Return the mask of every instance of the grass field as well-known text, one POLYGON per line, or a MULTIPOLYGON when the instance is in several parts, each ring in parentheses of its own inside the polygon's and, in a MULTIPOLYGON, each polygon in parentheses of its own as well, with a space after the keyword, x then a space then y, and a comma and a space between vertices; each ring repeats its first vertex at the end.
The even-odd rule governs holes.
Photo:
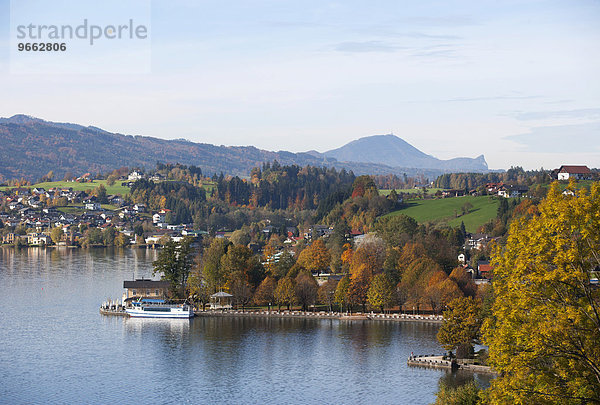
MULTIPOLYGON (((396 189, 397 194, 398 193, 415 194, 422 194, 422 189, 409 188, 407 189, 396 189)), ((427 195, 433 195, 438 191, 442 191, 445 189, 437 188, 427 188, 427 195)), ((378 191, 380 193, 378 194, 388 196, 391 191, 391 189, 382 189, 378 191)))
POLYGON ((416 220, 420 223, 426 223, 443 224, 451 226, 459 226, 463 221, 468 232, 476 232, 478 227, 486 223, 491 219, 496 217, 499 200, 488 196, 466 196, 462 197, 457 197, 440 199, 408 201, 406 208, 391 213, 386 216, 402 214, 408 215, 416 220), (462 207, 467 201, 474 206, 467 215, 461 215, 462 207))
MULTIPOLYGON (((105 180, 95 180, 92 182, 83 183, 73 182, 61 181, 38 183, 31 186, 27 186, 28 188, 39 187, 43 188, 47 190, 54 187, 66 188, 70 187, 77 191, 84 191, 94 189, 98 187, 101 183, 107 190, 107 194, 119 194, 124 195, 129 193, 130 189, 127 187, 121 185, 121 181, 117 181, 111 186, 107 185, 105 180)), ((0 189, 9 189, 14 187, 1 187, 0 189)))
MULTIPOLYGON (((84 191, 94 189, 101 184, 107 189, 107 194, 117 194, 124 195, 129 194, 131 188, 121 185, 122 181, 117 181, 111 186, 107 185, 107 180, 95 180, 92 182, 82 183, 61 181, 38 183, 31 186, 27 186, 27 188, 40 187, 46 190, 55 187, 65 188, 70 187, 77 191, 84 191)), ((209 194, 215 186, 214 182, 204 182, 203 187, 209 194)), ((0 187, 0 190, 10 189, 15 187, 0 187)))

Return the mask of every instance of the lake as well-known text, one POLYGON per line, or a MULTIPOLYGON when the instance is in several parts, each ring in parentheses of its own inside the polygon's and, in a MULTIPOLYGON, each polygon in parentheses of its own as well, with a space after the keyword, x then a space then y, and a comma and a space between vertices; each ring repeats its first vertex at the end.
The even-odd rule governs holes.
POLYGON ((152 276, 152 261, 156 259, 157 251, 141 249, 57 249, 31 248, 18 250, 7 247, 0 250, 0 402, 14 404, 79 403, 215 403, 273 404, 290 403, 315 404, 426 404, 434 402, 440 381, 455 385, 474 378, 483 386, 489 385, 489 376, 455 373, 434 369, 410 368, 405 363, 410 354, 442 353, 435 336, 439 327, 433 324, 305 319, 219 318, 200 317, 189 320, 134 319, 101 316, 97 311, 103 300, 121 298, 123 280, 152 276))

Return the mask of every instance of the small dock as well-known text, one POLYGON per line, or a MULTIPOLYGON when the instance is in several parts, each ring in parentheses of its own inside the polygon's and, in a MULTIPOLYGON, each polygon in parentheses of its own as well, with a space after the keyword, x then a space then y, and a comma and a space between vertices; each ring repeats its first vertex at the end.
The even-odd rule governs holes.
POLYGON ((108 300, 103 302, 101 305, 99 310, 100 314, 110 316, 129 316, 121 302, 118 300, 108 300))
POLYGON ((123 316, 127 317, 130 315, 123 309, 115 309, 103 308, 101 307, 99 311, 101 315, 114 316, 123 316))
POLYGON ((408 366, 418 367, 437 368, 451 370, 463 370, 478 373, 498 374, 490 367, 486 366, 473 364, 473 360, 469 359, 458 359, 449 360, 440 355, 421 355, 417 356, 409 356, 407 363, 408 366))

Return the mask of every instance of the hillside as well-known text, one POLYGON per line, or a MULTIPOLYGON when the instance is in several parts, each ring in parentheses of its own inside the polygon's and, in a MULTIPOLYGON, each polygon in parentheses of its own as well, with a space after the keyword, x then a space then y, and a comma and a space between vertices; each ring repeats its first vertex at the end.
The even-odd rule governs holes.
POLYGON ((403 167, 424 168, 455 171, 484 172, 488 171, 487 163, 482 155, 474 159, 468 158, 458 158, 447 160, 441 160, 424 153, 397 136, 388 134, 364 137, 349 143, 339 148, 328 151, 322 155, 341 161, 348 161, 381 164, 385 164, 394 167, 403 167))
POLYGON ((468 232, 476 232, 479 227, 496 217, 499 204, 499 199, 488 196, 466 196, 459 197, 425 200, 410 200, 406 208, 387 214, 390 216, 404 214, 413 218, 420 223, 425 223, 444 224, 454 227, 459 226, 463 221, 468 232), (468 214, 460 215, 462 207, 466 202, 472 203, 473 207, 468 214))
POLYGON ((252 168, 268 161, 278 160, 282 164, 295 164, 351 170, 356 174, 393 174, 413 176, 420 174, 431 179, 443 173, 445 169, 384 164, 366 161, 345 161, 313 151, 305 153, 279 152, 262 150, 252 146, 219 146, 182 140, 168 140, 138 135, 134 136, 108 132, 96 127, 65 123, 55 123, 24 115, 17 115, 10 118, 0 118, 0 179, 24 178, 35 181, 52 169, 56 178, 61 178, 68 172, 78 175, 88 172, 106 172, 122 166, 146 168, 154 167, 157 162, 179 163, 199 166, 207 176, 221 172, 232 175, 247 176, 252 168))

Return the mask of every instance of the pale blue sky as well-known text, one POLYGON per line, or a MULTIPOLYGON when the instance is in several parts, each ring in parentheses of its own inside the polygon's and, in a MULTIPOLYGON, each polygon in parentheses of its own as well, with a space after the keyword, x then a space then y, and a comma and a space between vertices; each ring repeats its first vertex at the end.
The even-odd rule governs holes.
POLYGON ((152 72, 145 74, 18 75, 9 73, 8 43, 9 1, 0 0, 0 117, 23 113, 54 121, 66 121, 101 127, 111 131, 229 145, 251 145, 270 150, 327 150, 364 136, 392 132, 425 152, 440 158, 485 155, 491 168, 507 168, 515 164, 526 168, 553 167, 566 163, 600 167, 600 79, 600 1, 248 1, 151 1, 152 72))

